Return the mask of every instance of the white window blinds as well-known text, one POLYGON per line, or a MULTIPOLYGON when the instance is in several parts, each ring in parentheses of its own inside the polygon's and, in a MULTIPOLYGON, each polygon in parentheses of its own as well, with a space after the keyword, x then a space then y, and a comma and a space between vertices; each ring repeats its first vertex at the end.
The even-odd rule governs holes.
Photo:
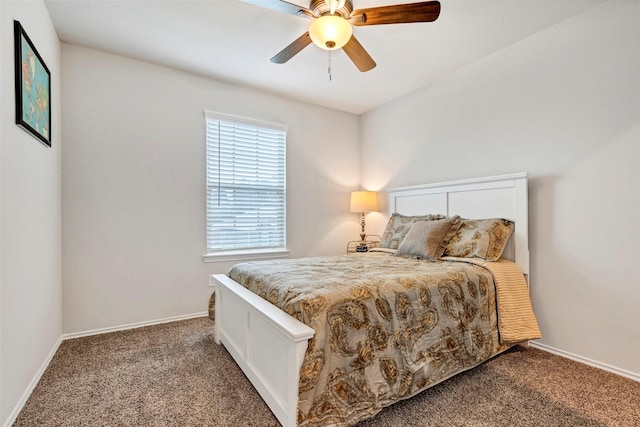
POLYGON ((238 118, 205 111, 206 124, 207 252, 211 254, 234 251, 245 252, 265 250, 284 250, 286 245, 286 126, 278 125, 238 118))

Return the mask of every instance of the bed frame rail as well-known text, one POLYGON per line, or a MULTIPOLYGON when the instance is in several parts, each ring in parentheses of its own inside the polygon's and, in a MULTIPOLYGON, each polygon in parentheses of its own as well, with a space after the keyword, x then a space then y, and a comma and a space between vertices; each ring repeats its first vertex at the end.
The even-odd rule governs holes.
POLYGON ((313 329, 285 313, 276 307, 240 285, 224 274, 212 275, 216 294, 215 307, 215 342, 224 345, 272 411, 280 423, 285 427, 293 427, 297 425, 297 411, 299 372, 302 364, 308 341, 316 333, 313 329))

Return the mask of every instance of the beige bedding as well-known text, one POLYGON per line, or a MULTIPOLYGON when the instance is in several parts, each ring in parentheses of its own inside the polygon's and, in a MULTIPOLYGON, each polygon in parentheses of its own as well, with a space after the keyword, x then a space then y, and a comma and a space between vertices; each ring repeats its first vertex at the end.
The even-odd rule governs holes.
POLYGON ((492 273, 496 286, 497 293, 496 297, 497 301, 498 325, 501 342, 514 343, 541 338, 541 333, 530 301, 528 285, 520 268, 514 262, 501 258, 494 262, 476 258, 464 258, 444 257, 445 260, 471 263, 482 266, 492 273))
MULTIPOLYGON (((301 371, 299 386, 298 424, 304 426, 352 425, 379 412, 383 407, 410 396, 459 372, 470 368, 505 349, 514 337, 500 343, 496 310, 496 292, 491 274, 486 267, 465 262, 412 260, 381 253, 369 253, 356 255, 242 263, 233 267, 229 273, 230 277, 314 329, 317 334, 310 340, 301 371)), ((525 331, 516 341, 538 337, 525 331)), ((500 301, 510 299, 501 295, 500 301)))

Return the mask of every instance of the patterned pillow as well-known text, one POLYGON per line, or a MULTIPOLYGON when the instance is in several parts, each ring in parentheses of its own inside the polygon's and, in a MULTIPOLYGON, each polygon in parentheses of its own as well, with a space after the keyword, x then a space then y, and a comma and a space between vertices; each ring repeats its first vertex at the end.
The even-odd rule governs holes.
POLYGON ((398 249, 399 245, 415 221, 426 221, 444 219, 445 215, 435 215, 431 214, 420 216, 407 216, 395 213, 393 213, 388 222, 381 239, 380 248, 398 249))
POLYGON ((508 220, 495 218, 494 219, 472 220, 464 219, 459 229, 446 246, 443 256, 466 257, 475 257, 484 259, 490 261, 495 261, 500 258, 514 229, 514 223, 508 220))
POLYGON ((457 216, 451 218, 439 220, 425 221, 415 221, 400 244, 396 255, 413 257, 423 259, 437 259, 442 255, 448 242, 455 234, 458 230, 461 224, 461 218, 457 216))

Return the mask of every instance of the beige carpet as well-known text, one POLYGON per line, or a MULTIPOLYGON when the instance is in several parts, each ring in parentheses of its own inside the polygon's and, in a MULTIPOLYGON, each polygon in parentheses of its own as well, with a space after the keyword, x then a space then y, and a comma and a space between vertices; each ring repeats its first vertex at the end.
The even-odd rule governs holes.
MULTIPOLYGON (((71 340, 63 343, 16 421, 15 426, 276 426, 280 425, 224 348, 215 344, 212 335, 213 324, 208 318, 202 318, 71 340)), ((525 350, 516 348, 470 371, 457 376, 412 398, 385 409, 375 417, 360 423, 358 427, 428 426, 640 426, 640 383, 534 349, 525 350)))

